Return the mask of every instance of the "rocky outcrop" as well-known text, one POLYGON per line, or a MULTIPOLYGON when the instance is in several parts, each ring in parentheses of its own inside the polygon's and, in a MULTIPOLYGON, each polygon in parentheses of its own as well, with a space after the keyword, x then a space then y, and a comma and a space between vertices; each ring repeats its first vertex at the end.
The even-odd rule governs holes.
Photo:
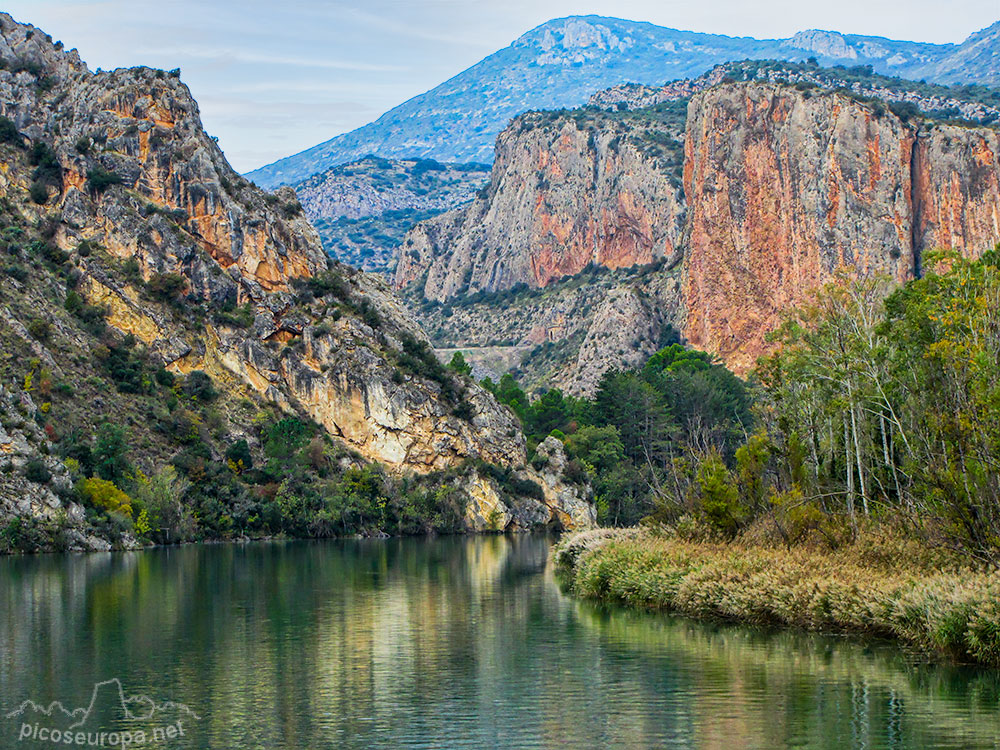
POLYGON ((676 253, 682 228, 683 202, 677 185, 663 174, 671 167, 670 155, 679 149, 678 132, 666 124, 653 123, 638 130, 627 121, 605 116, 578 119, 535 113, 519 117, 497 140, 497 157, 488 190, 469 206, 417 226, 400 248, 395 283, 400 289, 418 280, 427 299, 444 300, 462 293, 508 289, 522 283, 538 288, 594 265, 613 269, 651 263, 676 253))
POLYGON ((923 253, 934 248, 956 248, 973 257, 992 247, 1000 237, 1000 138, 994 130, 978 130, 971 133, 967 128, 941 125, 929 130, 921 130, 913 146, 912 171, 912 188, 914 243, 919 265, 923 253))
MULTIPOLYGON (((111 546, 104 540, 88 531, 84 523, 85 509, 71 500, 64 499, 72 496, 72 478, 63 463, 51 455, 52 446, 45 433, 34 420, 39 409, 29 393, 14 394, 0 384, 0 522, 15 518, 29 518, 46 525, 62 537, 60 542, 66 550, 106 550, 111 546)), ((8 537, 13 533, 23 533, 18 526, 18 531, 14 532, 9 528, 3 530, 8 537)))
POLYGON ((766 334, 777 326, 781 312, 804 300, 809 291, 831 278, 839 267, 849 268, 865 274, 884 273, 901 282, 913 274, 912 217, 909 189, 913 133, 895 117, 876 118, 867 106, 835 95, 805 99, 802 93, 787 87, 747 84, 714 88, 692 100, 686 144, 685 181, 690 210, 684 302, 687 314, 684 332, 691 346, 717 353, 732 367, 743 373, 762 351, 766 334))
POLYGON ((58 132, 53 144, 62 170, 62 188, 58 197, 66 223, 80 225, 80 236, 107 236, 106 248, 114 255, 137 258, 149 274, 171 263, 187 263, 192 273, 197 262, 188 256, 196 249, 205 251, 223 270, 231 268, 266 291, 286 288, 288 279, 309 275, 327 264, 315 236, 290 190, 268 196, 253 188, 230 168, 218 146, 203 130, 197 105, 176 74, 144 68, 90 73, 75 52, 62 52, 39 29, 15 23, 8 14, 0 14, 0 58, 16 61, 22 72, 3 71, 0 75, 0 114, 10 118, 27 137, 41 139, 58 132), (114 180, 142 213, 136 216, 124 211, 119 200, 103 200, 104 180, 114 180), (180 242, 173 235, 176 227, 185 233, 180 242))
MULTIPOLYGON (((413 365, 427 339, 383 281, 330 262, 291 189, 266 194, 233 172, 215 142, 203 131, 195 102, 176 74, 142 68, 92 74, 73 52, 65 52, 41 32, 0 13, 0 111, 20 132, 0 184, 0 194, 51 228, 52 239, 72 261, 75 289, 90 303, 104 310, 106 323, 146 344, 171 371, 208 373, 218 385, 311 418, 361 456, 399 473, 441 470, 475 459, 513 470, 526 464, 525 441, 514 416, 478 386, 413 365), (199 308, 202 312, 180 324, 170 305, 199 308), (29 144, 41 166, 33 172, 26 162, 29 144), (217 312, 245 309, 238 319, 217 312)), ((515 508, 518 497, 505 498, 515 508)))
POLYGON ((691 345, 719 354, 736 371, 745 372, 765 349, 765 335, 776 327, 783 311, 806 300, 811 290, 830 280, 840 267, 860 276, 884 274, 901 283, 920 271, 921 256, 932 249, 951 248, 974 258, 1000 240, 997 179, 1000 172, 996 132, 931 123, 906 122, 854 99, 833 95, 813 96, 788 86, 741 84, 711 89, 693 98, 686 142, 685 181, 690 210, 685 268, 685 336, 691 345))
POLYGON ((596 523, 596 511, 591 486, 575 484, 566 477, 567 461, 562 442, 549 435, 537 448, 534 464, 540 468, 526 468, 515 473, 520 481, 533 482, 543 489, 542 497, 522 498, 516 503, 512 503, 495 480, 475 475, 469 477, 465 485, 470 501, 467 507, 466 521, 470 528, 480 531, 509 531, 545 527, 567 531, 592 528, 596 523))
MULTIPOLYGON (((887 79, 868 78, 854 90, 838 74, 803 64, 790 69, 746 62, 706 74, 688 105, 683 135, 669 124, 669 113, 682 111, 681 89, 665 87, 662 100, 645 88, 623 87, 617 92, 624 111, 533 114, 514 123, 498 140, 498 159, 488 196, 457 212, 417 227, 402 246, 396 281, 428 299, 444 301, 449 315, 460 314, 477 341, 435 338, 455 347, 492 337, 523 345, 532 325, 527 321, 512 330, 507 309, 498 314, 469 293, 523 285, 544 289, 588 263, 614 268, 632 263, 661 262, 639 283, 624 287, 603 279, 610 287, 558 341, 584 329, 586 338, 570 347, 548 383, 588 394, 606 369, 627 363, 634 348, 622 342, 622 331, 644 332, 649 323, 677 325, 688 344, 718 354, 733 370, 744 374, 767 348, 765 340, 785 310, 804 301, 842 268, 856 275, 885 274, 900 283, 920 272, 925 253, 946 247, 974 257, 1000 240, 997 131, 924 115, 897 105, 914 103, 989 119, 996 113, 980 101, 954 106, 960 93, 885 88, 887 79), (683 141, 683 188, 664 162, 672 159, 671 145, 683 141), (677 274, 681 286, 672 290, 653 278, 677 274), (667 146, 655 160, 640 141, 667 146), (890 106, 869 97, 882 90, 890 106), (658 103, 631 111, 632 101, 658 103)), ((444 333, 454 329, 433 309, 431 330, 444 333)), ((617 111, 611 92, 600 103, 617 111)))

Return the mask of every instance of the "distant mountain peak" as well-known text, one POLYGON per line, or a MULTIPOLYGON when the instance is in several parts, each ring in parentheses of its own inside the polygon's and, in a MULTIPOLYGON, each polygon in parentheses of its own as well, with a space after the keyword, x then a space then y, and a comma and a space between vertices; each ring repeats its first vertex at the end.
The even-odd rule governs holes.
POLYGON ((850 46, 842 33, 817 29, 809 29, 795 33, 788 41, 789 46, 814 52, 830 58, 855 60, 858 56, 857 50, 850 46))
POLYGON ((264 188, 295 183, 335 165, 354 161, 368 154, 395 159, 419 157, 448 162, 492 162, 495 137, 512 118, 528 110, 573 108, 584 105, 593 93, 627 82, 658 86, 670 81, 697 77, 721 63, 750 59, 800 62, 815 56, 822 65, 870 65, 876 73, 941 83, 1000 83, 1000 23, 973 35, 962 45, 941 45, 846 34, 834 30, 808 29, 786 39, 741 38, 672 29, 647 23, 600 16, 572 16, 552 20, 531 29, 512 43, 435 88, 396 107, 368 125, 251 172, 248 176, 264 188))

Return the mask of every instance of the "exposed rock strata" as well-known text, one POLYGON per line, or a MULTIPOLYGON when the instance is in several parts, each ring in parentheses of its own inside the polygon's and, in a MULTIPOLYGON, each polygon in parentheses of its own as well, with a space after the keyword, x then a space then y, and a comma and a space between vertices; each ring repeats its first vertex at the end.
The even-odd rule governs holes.
MULTIPOLYGON (((53 147, 59 173, 42 208, 26 201, 29 171, 2 175, 0 193, 55 225, 54 241, 73 258, 80 276, 77 287, 90 303, 106 308, 108 324, 148 344, 168 368, 183 372, 202 369, 221 385, 309 416, 364 457, 399 472, 442 470, 475 458, 513 469, 525 464, 525 443, 514 416, 475 383, 464 383, 466 413, 460 418, 436 381, 397 369, 403 339, 427 340, 383 282, 340 267, 340 295, 349 314, 324 320, 326 305, 304 303, 293 294, 295 282, 328 270, 329 262, 290 188, 266 195, 232 171, 215 142, 203 131, 195 102, 175 74, 141 68, 91 74, 75 52, 65 52, 40 31, 0 13, 0 55, 7 64, 0 72, 0 113, 13 121, 24 136, 53 147), (114 258, 135 263, 142 281, 173 273, 183 278, 185 301, 212 308, 248 304, 255 320, 250 328, 207 322, 201 330, 176 327, 167 311, 140 298, 137 279, 106 271, 107 264, 77 251, 83 241, 114 258)), ((545 523, 562 511, 553 506, 545 523)), ((519 498, 504 498, 515 508, 519 498)))
MULTIPOLYGON (((395 283, 432 300, 443 301, 467 318, 477 338, 525 343, 533 323, 510 329, 505 311, 498 315, 485 304, 461 302, 474 292, 509 289, 519 284, 542 289, 590 264, 613 268, 659 260, 662 266, 652 274, 680 274, 681 294, 662 294, 656 284, 631 286, 658 311, 659 322, 677 324, 689 344, 715 353, 738 372, 746 372, 766 349, 765 338, 787 308, 800 303, 841 268, 858 275, 886 274, 900 283, 920 272, 926 252, 947 247, 974 257, 1000 240, 1000 147, 995 129, 951 125, 917 116, 905 119, 858 95, 764 80, 736 83, 715 73, 689 102, 684 134, 662 124, 664 104, 630 113, 636 118, 579 112, 524 115, 501 135, 489 193, 469 206, 418 226, 403 245, 395 283), (664 166, 671 153, 654 156, 634 134, 641 124, 648 142, 683 143, 683 187, 676 172, 664 166)), ((633 291, 623 288, 607 295, 555 341, 570 340, 570 328, 586 330, 587 343, 574 345, 562 375, 548 383, 588 393, 604 370, 628 360, 598 353, 601 344, 631 322, 643 327, 651 316, 641 313, 633 291)), ((647 101, 655 92, 623 86, 623 93, 647 101)), ((432 310, 433 331, 452 329, 432 310)), ((484 343, 448 338, 446 344, 484 343)))

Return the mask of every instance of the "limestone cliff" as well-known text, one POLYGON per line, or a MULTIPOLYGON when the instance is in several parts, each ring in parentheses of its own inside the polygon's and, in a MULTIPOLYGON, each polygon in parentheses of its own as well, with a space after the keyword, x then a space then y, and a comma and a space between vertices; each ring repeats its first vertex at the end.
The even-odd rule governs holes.
MULTIPOLYGON (((329 262, 292 189, 266 194, 236 174, 201 125, 197 106, 177 74, 143 68, 91 73, 74 52, 67 52, 40 31, 0 13, 0 113, 5 119, 5 163, 0 172, 0 193, 11 216, 45 228, 45 253, 63 254, 71 286, 118 331, 132 336, 175 373, 206 372, 216 384, 255 402, 309 417, 357 454, 399 473, 439 471, 477 460, 514 470, 525 465, 525 443, 514 416, 475 383, 433 370, 421 360, 427 339, 383 281, 329 262)), ((561 518, 559 508, 546 506, 544 523, 561 518)), ((35 293, 31 286, 15 281, 18 291, 35 293)), ((516 508, 517 496, 505 500, 516 508)))
POLYGON ((717 353, 733 368, 744 373, 764 349, 764 336, 777 325, 783 310, 805 301, 810 290, 831 279, 839 267, 858 275, 885 274, 901 283, 918 272, 922 254, 936 248, 950 248, 974 256, 1000 240, 997 181, 1000 167, 995 131, 906 121, 854 99, 833 94, 814 96, 787 86, 751 83, 714 87, 692 98, 686 142, 685 183, 690 208, 685 263, 685 336, 693 346, 717 353))
POLYGON ((716 70, 691 84, 671 84, 660 91, 624 86, 594 100, 611 109, 525 115, 498 138, 498 158, 488 193, 469 206, 415 228, 401 248, 396 285, 445 307, 425 306, 425 317, 438 342, 454 347, 490 340, 525 345, 531 321, 512 329, 506 309, 498 315, 480 292, 517 287, 545 288, 591 263, 611 269, 660 261, 624 286, 608 277, 612 290, 554 341, 567 341, 566 352, 547 383, 587 394, 606 367, 628 360, 621 330, 645 329, 652 317, 627 299, 650 299, 661 325, 676 325, 689 344, 717 354, 738 372, 746 372, 766 348, 765 338, 787 308, 801 302, 840 268, 862 275, 880 273, 901 281, 920 273, 923 254, 940 247, 975 255, 1000 240, 1000 152, 996 130, 953 120, 954 112, 990 121, 996 109, 980 101, 961 102, 962 91, 918 86, 869 76, 852 82, 844 71, 747 63, 716 70), (446 318, 460 314, 477 341, 459 341, 446 318), (658 280, 665 276, 679 280, 679 294, 658 280), (664 115, 682 112, 679 125, 664 115), (587 338, 571 341, 571 328, 587 338))
POLYGON ((669 179, 681 150, 677 117, 636 124, 634 117, 602 114, 573 118, 532 112, 517 119, 497 140, 497 157, 488 188, 469 207, 453 211, 417 226, 400 249, 395 281, 399 289, 419 279, 425 298, 442 301, 461 293, 507 289, 521 282, 538 288, 566 276, 575 275, 591 264, 613 269, 651 263, 676 253, 682 229, 683 201, 677 180, 669 179))

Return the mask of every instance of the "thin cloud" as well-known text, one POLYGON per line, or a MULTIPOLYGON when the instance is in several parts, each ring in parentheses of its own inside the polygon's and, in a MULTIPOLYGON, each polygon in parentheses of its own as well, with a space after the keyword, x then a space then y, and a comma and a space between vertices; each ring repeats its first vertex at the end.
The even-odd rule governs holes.
POLYGON ((166 57, 200 59, 223 62, 235 62, 253 64, 278 65, 322 69, 329 69, 360 72, 401 72, 408 69, 402 66, 367 62, 291 56, 275 54, 258 53, 232 49, 203 49, 191 47, 183 48, 168 48, 150 49, 153 54, 166 57))

